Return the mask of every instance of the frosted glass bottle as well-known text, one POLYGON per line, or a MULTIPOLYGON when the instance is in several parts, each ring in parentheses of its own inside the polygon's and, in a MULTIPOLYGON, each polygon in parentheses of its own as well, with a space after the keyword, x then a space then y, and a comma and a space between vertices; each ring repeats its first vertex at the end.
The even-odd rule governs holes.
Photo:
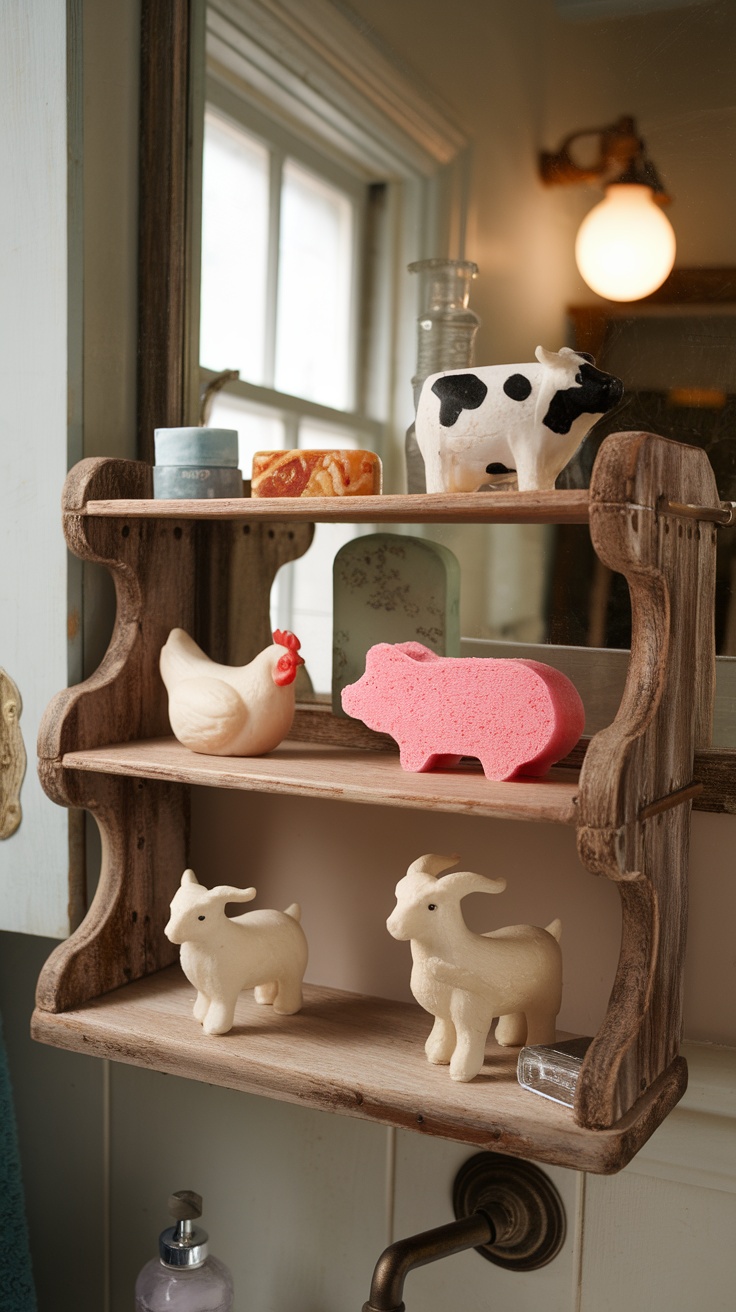
MULTIPOLYGON (((469 367, 473 362, 473 347, 480 321, 477 315, 468 308, 471 281, 477 276, 478 268, 474 262, 434 258, 411 263, 407 270, 420 276, 417 354, 417 369, 412 381, 415 409, 424 380, 432 373, 469 367)), ((413 423, 407 431, 405 446, 408 492, 426 492, 426 483, 423 460, 416 441, 413 423)))
POLYGON ((168 1210, 178 1223, 159 1234, 159 1257, 151 1260, 142 1268, 135 1285, 135 1312, 233 1312, 233 1286, 230 1272, 223 1262, 208 1253, 208 1234, 192 1223, 201 1216, 202 1198, 191 1191, 180 1191, 170 1197, 168 1210))

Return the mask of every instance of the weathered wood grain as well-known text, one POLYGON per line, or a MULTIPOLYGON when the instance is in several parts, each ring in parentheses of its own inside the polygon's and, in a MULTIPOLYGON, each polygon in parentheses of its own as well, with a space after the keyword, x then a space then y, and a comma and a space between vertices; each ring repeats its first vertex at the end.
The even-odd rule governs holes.
POLYGON ((617 881, 623 903, 622 952, 607 1014, 586 1057, 576 1093, 575 1114, 582 1124, 597 1127, 613 1124, 676 1058, 681 1035, 690 802, 687 790, 693 781, 695 748, 710 742, 715 678, 713 610, 716 530, 712 524, 673 514, 665 503, 680 502, 709 507, 719 506, 714 477, 705 452, 647 434, 631 432, 604 443, 594 469, 590 492, 590 531, 596 551, 604 564, 626 575, 632 598, 632 651, 623 699, 614 722, 591 739, 581 771, 579 853, 588 869, 617 881), (649 806, 684 789, 682 804, 641 818, 649 806))
POLYGON ((181 501, 125 500, 121 503, 104 497, 90 499, 86 512, 93 517, 162 518, 215 519, 362 523, 588 523, 588 493, 584 490, 553 491, 446 494, 381 495, 349 498, 284 498, 181 501))
POLYGON ((153 787, 144 780, 119 777, 93 779, 43 761, 41 774, 44 787, 67 805, 83 807, 94 815, 102 836, 102 862, 97 892, 85 919, 72 936, 57 947, 47 961, 38 982, 36 999, 39 1009, 61 1012, 166 966, 177 958, 178 950, 166 940, 162 930, 169 916, 169 905, 188 861, 189 831, 189 790, 171 782, 153 787))
POLYGON ((152 462, 154 428, 164 426, 176 426, 194 421, 187 413, 188 324, 191 238, 187 205, 192 157, 189 135, 190 0, 141 0, 141 128, 139 182, 139 251, 138 394, 139 454, 152 462))
POLYGON ((470 763, 466 766, 417 774, 402 770, 397 755, 355 751, 322 745, 286 742, 264 757, 228 758, 194 754, 171 737, 67 753, 63 759, 64 770, 131 777, 379 805, 439 810, 454 813, 575 825, 577 816, 577 779, 574 772, 552 770, 545 779, 506 783, 487 780, 480 767, 470 763))
POLYGON ((685 1091, 687 1065, 681 1060, 638 1104, 635 1112, 610 1129, 590 1133, 577 1125, 569 1109, 520 1088, 516 1079, 517 1049, 501 1049, 489 1040, 483 1072, 466 1085, 452 1081, 446 1067, 430 1066, 422 1049, 432 1021, 419 1007, 307 985, 303 1010, 292 1017, 276 1017, 270 1007, 258 1006, 248 992, 239 998, 234 1028, 223 1037, 206 1036, 191 1014, 194 992, 177 966, 60 1016, 37 1010, 32 1023, 33 1036, 50 1044, 295 1103, 366 1119, 569 1168, 607 1174, 621 1170, 685 1091))
POLYGON ((89 495, 149 494, 152 469, 143 463, 98 458, 81 462, 68 477, 63 498, 64 530, 71 549, 83 559, 104 565, 112 573, 117 593, 116 620, 109 647, 98 669, 85 682, 59 693, 47 709, 39 729, 39 773, 46 793, 61 805, 85 808, 94 814, 102 832, 103 869, 95 901, 84 923, 54 952, 39 982, 39 1005, 53 1010, 70 1007, 167 964, 175 956, 163 933, 169 903, 188 860, 188 788, 180 786, 175 772, 157 789, 144 783, 145 773, 114 771, 102 778, 69 769, 62 760, 71 747, 90 750, 111 742, 126 744, 169 732, 166 692, 159 673, 159 653, 172 627, 186 628, 216 659, 245 661, 270 642, 268 602, 271 581, 280 562, 300 554, 311 539, 311 526, 247 526, 164 520, 130 521, 123 517, 97 519, 83 514, 89 495))
MULTIPOLYGON (((713 778, 707 770, 714 681, 713 606, 715 526, 672 511, 672 502, 714 508, 719 503, 705 454, 646 434, 619 434, 606 440, 596 465, 589 500, 591 535, 600 560, 629 579, 634 625, 631 660, 617 717, 544 781, 494 785, 473 768, 416 775, 401 770, 395 754, 362 735, 376 750, 355 747, 362 728, 343 721, 337 746, 328 742, 337 731, 318 707, 297 716, 297 735, 316 729, 323 742, 287 743, 264 758, 228 760, 191 754, 168 736, 165 695, 157 670, 160 648, 171 627, 184 626, 217 660, 246 661, 268 638, 268 593, 279 562, 299 555, 310 543, 314 518, 346 517, 346 505, 286 505, 279 521, 274 503, 185 503, 150 503, 150 468, 117 461, 84 462, 70 475, 65 496, 65 532, 78 556, 106 564, 116 580, 119 612, 109 651, 92 679, 54 699, 40 731, 41 776, 48 793, 58 801, 95 812, 103 834, 104 872, 95 902, 79 931, 54 953, 38 986, 37 1036, 206 1079, 371 1116, 399 1125, 420 1124, 425 1131, 593 1170, 618 1170, 683 1092, 686 1074, 679 1056, 689 820, 693 794, 712 802, 713 778), (244 1072, 231 1066, 232 1048, 189 1047, 167 1015, 165 1043, 150 1030, 147 984, 102 1000, 78 1015, 72 1010, 125 982, 152 974, 172 958, 162 932, 170 898, 186 860, 188 787, 190 783, 577 825, 580 856, 589 869, 617 881, 624 907, 621 956, 609 1008, 582 1068, 574 1115, 521 1101, 516 1086, 494 1106, 440 1079, 419 1060, 403 1093, 394 1030, 382 1046, 383 1012, 359 999, 333 1001, 345 1033, 311 1031, 303 1019, 293 1086, 276 1072, 288 1068, 291 1041, 244 1072), (353 1033, 372 1075, 360 1097, 333 1089, 332 1062, 353 1061, 353 1033), (548 1135, 546 1116, 566 1117, 563 1140, 548 1135)), ((492 517, 548 517, 552 508, 512 494, 507 506, 495 497, 492 517)), ((455 498, 436 510, 435 519, 489 518, 488 504, 455 498)), ((428 498, 398 498, 404 517, 426 518, 428 498)), ((366 498, 373 520, 377 504, 391 498, 366 498)))

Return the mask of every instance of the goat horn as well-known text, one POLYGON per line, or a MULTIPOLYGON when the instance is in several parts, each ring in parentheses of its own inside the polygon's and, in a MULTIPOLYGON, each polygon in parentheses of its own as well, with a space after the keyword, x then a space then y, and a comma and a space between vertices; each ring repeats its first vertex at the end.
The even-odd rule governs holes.
POLYGON ((506 879, 492 879, 471 871, 456 871, 444 877, 441 882, 442 888, 455 891, 460 898, 474 892, 493 894, 500 893, 506 888, 506 879))
POLYGON ((452 869, 457 863, 460 857, 456 854, 448 856, 429 853, 418 858, 408 867, 407 874, 420 874, 436 877, 444 871, 452 869))
POLYGON ((210 896, 214 899, 226 902, 236 902, 240 903, 252 900, 256 897, 256 889, 252 887, 245 889, 241 889, 230 886, 218 886, 210 890, 210 896))
POLYGON ((181 880, 181 886, 184 887, 188 885, 198 885, 198 881, 194 872, 192 869, 188 868, 183 873, 181 880))

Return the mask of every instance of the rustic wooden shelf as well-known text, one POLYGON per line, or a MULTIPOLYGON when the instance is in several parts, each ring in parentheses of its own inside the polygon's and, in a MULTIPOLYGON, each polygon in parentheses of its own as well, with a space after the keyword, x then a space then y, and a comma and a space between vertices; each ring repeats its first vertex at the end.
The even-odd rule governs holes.
POLYGON ((570 1168, 604 1174, 622 1169, 685 1090, 687 1068, 681 1059, 616 1126, 598 1132, 576 1125, 571 1110, 520 1088, 516 1079, 517 1049, 502 1049, 491 1040, 482 1074, 469 1084, 451 1081, 447 1067, 430 1066, 422 1049, 432 1021, 419 1007, 306 985, 304 1008, 296 1016, 278 1017, 271 1008, 258 1006, 249 992, 239 999, 234 1027, 225 1037, 206 1036, 191 1014, 195 992, 176 965, 70 1011, 57 1015, 37 1009, 32 1020, 32 1037, 52 1045, 315 1108, 341 1113, 570 1168))
POLYGON ((571 825, 576 824, 577 773, 571 770, 553 770, 544 779, 501 783, 487 780, 478 765, 415 774, 402 770, 396 755, 287 741, 268 755, 255 758, 230 758, 195 754, 170 737, 66 753, 61 761, 64 769, 224 788, 392 806, 427 809, 498 818, 549 822, 571 825))
POLYGON ((647 434, 629 433, 607 437, 596 459, 589 493, 516 493, 282 501, 152 502, 150 466, 105 459, 82 461, 67 478, 63 503, 66 540, 79 558, 107 566, 116 581, 117 615, 111 644, 97 671, 81 685, 59 693, 47 710, 39 734, 40 776, 48 795, 61 804, 92 811, 104 836, 99 890, 81 927, 52 953, 39 980, 33 1033, 43 1041, 548 1161, 600 1172, 620 1170, 682 1094, 687 1073, 679 1055, 690 813, 694 798, 713 806, 714 762, 708 756, 714 687, 715 524, 722 507, 705 452, 647 434), (428 1067, 421 1047, 428 1023, 420 1009, 311 988, 303 1014, 279 1020, 242 998, 240 1030, 219 1040, 204 1036, 190 1015, 190 991, 173 965, 178 951, 163 935, 172 896, 189 861, 188 816, 191 784, 574 825, 582 866, 617 883, 622 905, 621 952, 609 1006, 583 1062, 572 1113, 516 1087, 513 1055, 489 1049, 489 1065, 472 1085, 454 1085, 445 1071, 428 1067), (216 662, 244 664, 271 641, 269 593, 278 568, 307 551, 317 522, 587 522, 598 559, 628 580, 634 633, 625 689, 615 718, 545 780, 492 785, 477 768, 410 775, 380 741, 346 742, 344 724, 301 710, 295 719, 292 741, 265 757, 233 760, 192 754, 171 739, 158 655, 172 628, 185 628, 216 662))
POLYGON ((225 521, 232 520, 326 523, 504 523, 585 524, 589 518, 589 495, 587 490, 533 492, 504 491, 464 494, 381 495, 354 497, 275 498, 262 499, 244 498, 188 500, 119 499, 88 501, 82 513, 95 517, 176 519, 225 521))

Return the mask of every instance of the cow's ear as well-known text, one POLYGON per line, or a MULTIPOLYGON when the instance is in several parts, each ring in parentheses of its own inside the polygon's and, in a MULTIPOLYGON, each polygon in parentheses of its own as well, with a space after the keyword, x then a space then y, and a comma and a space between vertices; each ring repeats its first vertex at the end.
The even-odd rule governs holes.
POLYGON ((575 352, 580 358, 584 360, 588 363, 592 365, 596 364, 595 358, 592 354, 581 351, 575 352))

